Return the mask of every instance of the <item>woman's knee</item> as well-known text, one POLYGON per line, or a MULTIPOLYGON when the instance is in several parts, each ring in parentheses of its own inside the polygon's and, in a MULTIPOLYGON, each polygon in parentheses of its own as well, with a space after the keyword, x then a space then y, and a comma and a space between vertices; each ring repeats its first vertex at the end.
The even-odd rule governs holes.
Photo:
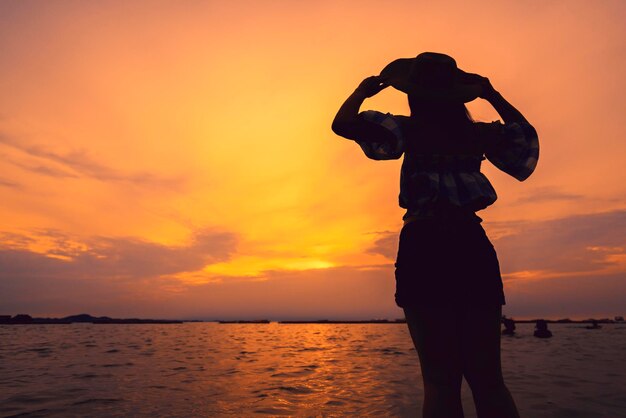
POLYGON ((461 394, 461 385, 462 379, 456 380, 450 380, 432 379, 424 378, 424 392, 425 398, 429 399, 429 400, 441 403, 448 403, 460 398, 461 394))
POLYGON ((422 374, 424 385, 437 389, 442 392, 447 391, 455 391, 460 390, 462 383, 463 376, 461 370, 454 367, 425 367, 422 364, 422 374))
POLYGON ((491 375, 493 376, 466 374, 465 378, 475 398, 476 397, 488 397, 508 392, 504 380, 501 374, 491 375))

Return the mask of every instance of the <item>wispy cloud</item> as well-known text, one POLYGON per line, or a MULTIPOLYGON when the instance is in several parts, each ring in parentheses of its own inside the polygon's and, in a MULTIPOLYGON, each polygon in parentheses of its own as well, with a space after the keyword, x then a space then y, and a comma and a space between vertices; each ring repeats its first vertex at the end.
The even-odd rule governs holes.
POLYGON ((367 250, 370 253, 383 255, 385 257, 391 260, 395 260, 397 255, 398 243, 399 237, 397 232, 386 232, 382 232, 376 233, 379 238, 376 239, 373 246, 367 250))
POLYGON ((566 275, 545 280, 521 280, 513 282, 505 282, 505 291, 507 303, 504 308, 507 315, 528 318, 536 318, 547 317, 556 319, 568 317, 583 319, 593 317, 598 318, 605 317, 612 318, 617 315, 626 315, 626 275, 622 272, 615 274, 607 274, 599 276, 592 273, 580 275, 566 275))
POLYGON ((184 182, 184 178, 168 178, 147 171, 130 173, 119 170, 97 161, 86 150, 75 150, 65 153, 58 153, 40 145, 28 144, 9 135, 0 132, 0 144, 18 151, 28 156, 61 166, 63 169, 56 168, 49 165, 32 164, 21 161, 8 160, 13 164, 25 170, 39 174, 57 178, 64 177, 84 177, 106 182, 121 182, 142 185, 149 185, 167 189, 179 189, 184 182))
POLYGON ((521 204, 554 201, 572 201, 584 199, 584 196, 580 194, 565 192, 556 187, 549 186, 547 187, 542 187, 536 188, 531 192, 524 195, 514 201, 513 204, 521 204))
MULTIPOLYGON (((614 256, 626 254, 626 210, 620 210, 604 213, 571 216, 559 219, 537 222, 512 223, 509 234, 493 241, 500 257, 504 273, 510 273, 533 270, 561 273, 573 272, 599 272, 616 266, 618 259, 614 256)), ((499 225, 501 229, 507 225, 499 225)))
MULTIPOLYGON (((573 216, 540 222, 520 221, 485 223, 485 227, 498 253, 503 273, 509 277, 527 278, 532 276, 528 272, 544 273, 544 277, 575 273, 607 270, 606 274, 614 270, 626 255, 626 211, 620 210, 604 213, 573 216)), ((397 254, 398 233, 383 232, 377 233, 378 237, 368 252, 382 255, 394 261, 397 254)))
POLYGON ((77 178, 81 177, 78 174, 70 172, 64 169, 60 169, 56 167, 49 165, 43 165, 40 163, 29 163, 19 160, 12 159, 6 155, 1 155, 0 157, 6 161, 14 166, 18 167, 23 170, 38 174, 56 178, 77 178))
POLYGON ((16 189, 21 188, 21 186, 20 184, 10 180, 0 178, 0 186, 9 188, 16 189))
POLYGON ((230 232, 213 231, 209 229, 196 231, 188 245, 172 246, 156 243, 133 237, 96 237, 83 241, 78 241, 55 230, 38 231, 37 239, 22 237, 18 234, 3 234, 7 238, 0 250, 0 281, 10 282, 30 277, 57 279, 61 285, 65 279, 104 280, 141 280, 179 273, 198 270, 209 264, 228 260, 235 250, 238 236, 230 232), (33 250, 31 245, 46 241, 48 250, 33 250))

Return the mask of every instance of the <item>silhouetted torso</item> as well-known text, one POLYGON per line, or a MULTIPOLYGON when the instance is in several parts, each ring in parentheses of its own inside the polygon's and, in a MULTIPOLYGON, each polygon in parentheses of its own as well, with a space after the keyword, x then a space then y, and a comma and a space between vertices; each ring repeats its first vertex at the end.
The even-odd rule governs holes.
POLYGON ((485 140, 480 134, 483 123, 476 123, 461 127, 439 126, 428 126, 414 118, 403 116, 396 117, 401 125, 406 142, 406 148, 405 153, 409 154, 430 155, 476 155, 480 156, 484 154, 486 145, 485 140))

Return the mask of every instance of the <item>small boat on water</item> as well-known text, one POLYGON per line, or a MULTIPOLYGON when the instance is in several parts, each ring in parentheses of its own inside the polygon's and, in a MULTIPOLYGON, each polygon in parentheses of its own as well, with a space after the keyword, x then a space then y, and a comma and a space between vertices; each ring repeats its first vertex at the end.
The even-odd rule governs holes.
POLYGON ((552 333, 549 329, 548 331, 547 322, 541 319, 536 321, 536 328, 534 332, 534 336, 540 338, 548 338, 552 337, 552 333))
POLYGON ((586 329, 599 329, 603 327, 597 323, 599 322, 594 320, 590 322, 593 324, 591 325, 585 326, 586 329))

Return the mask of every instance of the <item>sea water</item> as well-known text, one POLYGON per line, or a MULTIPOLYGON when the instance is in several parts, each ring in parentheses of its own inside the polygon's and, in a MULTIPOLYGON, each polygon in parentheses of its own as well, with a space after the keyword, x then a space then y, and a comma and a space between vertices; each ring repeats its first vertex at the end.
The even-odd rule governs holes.
MULTIPOLYGON (((93 324, 0 326, 0 416, 41 417, 237 417, 260 416, 344 417, 420 417, 423 397, 419 360, 404 324, 221 324, 209 322, 159 325, 99 325, 93 324)), ((613 418, 626 416, 626 325, 606 323, 601 329, 589 330, 578 324, 549 324, 554 336, 550 340, 532 337, 533 324, 517 324, 517 336, 502 338, 502 358, 505 380, 523 417, 613 418)), ((469 386, 463 382, 462 397, 466 417, 476 417, 469 386)))

